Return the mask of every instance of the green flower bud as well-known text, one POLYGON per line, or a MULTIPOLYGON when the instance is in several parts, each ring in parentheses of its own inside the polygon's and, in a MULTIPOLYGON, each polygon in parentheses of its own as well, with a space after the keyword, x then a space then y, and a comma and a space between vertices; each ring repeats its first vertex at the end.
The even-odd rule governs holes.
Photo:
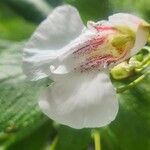
POLYGON ((139 55, 136 55, 130 58, 129 60, 129 64, 135 68, 138 68, 141 64, 144 58, 145 57, 141 54, 137 54, 139 55))
POLYGON ((126 62, 123 62, 119 64, 112 69, 111 70, 111 74, 114 79, 119 80, 124 79, 132 75, 134 70, 135 69, 126 62))

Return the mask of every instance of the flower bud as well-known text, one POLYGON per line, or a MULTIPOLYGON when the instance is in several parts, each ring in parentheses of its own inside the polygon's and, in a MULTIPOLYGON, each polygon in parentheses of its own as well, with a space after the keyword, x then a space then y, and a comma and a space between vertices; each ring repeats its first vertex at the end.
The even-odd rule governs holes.
POLYGON ((134 69, 131 65, 130 66, 127 62, 128 61, 123 62, 119 64, 112 69, 111 70, 111 74, 114 79, 119 80, 124 79, 130 76, 131 75, 132 75, 134 69))

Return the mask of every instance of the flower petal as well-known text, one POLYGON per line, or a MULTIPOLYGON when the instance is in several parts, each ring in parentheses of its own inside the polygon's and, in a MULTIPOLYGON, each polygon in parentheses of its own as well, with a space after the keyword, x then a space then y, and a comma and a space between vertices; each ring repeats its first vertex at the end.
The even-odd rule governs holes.
POLYGON ((113 14, 112 16, 109 16, 109 20, 113 25, 120 26, 129 26, 132 30, 136 31, 140 23, 141 24, 142 22, 146 22, 145 21, 138 17, 127 13, 115 13, 117 14, 113 14))
POLYGON ((44 93, 40 98, 39 104, 43 112, 49 117, 59 122, 60 123, 67 125, 74 128, 95 127, 99 127, 104 126, 110 123, 115 118, 118 111, 118 102, 116 98, 116 93, 112 85, 107 72, 103 71, 102 72, 96 71, 97 72, 83 73, 74 73, 66 74, 64 77, 60 76, 57 80, 57 82, 52 85, 53 86, 47 88, 47 89, 44 93))
POLYGON ((109 17, 109 21, 114 25, 119 26, 127 26, 131 28, 136 34, 134 46, 133 47, 129 52, 124 59, 124 60, 134 55, 142 49, 142 48, 146 43, 148 39, 149 31, 149 29, 145 26, 149 24, 148 23, 142 19, 136 16, 130 14, 122 13, 118 13, 116 14, 115 14, 109 17))
POLYGON ((82 31, 84 27, 84 25, 76 8, 73 7, 69 5, 65 5, 63 6, 57 7, 40 25, 35 32, 28 43, 26 47, 32 48, 36 49, 35 48, 43 50, 45 49, 48 50, 52 49, 53 50, 57 50, 63 47, 67 44, 72 40, 76 38, 82 31))
POLYGON ((26 45, 24 49, 23 68, 25 73, 30 79, 35 80, 42 78, 50 74, 50 64, 56 63, 56 59, 60 52, 61 53, 62 48, 73 40, 80 35, 80 34, 84 28, 84 26, 78 12, 74 7, 67 5, 63 6, 61 6, 57 8, 48 16, 46 20, 42 22, 33 35, 30 40, 26 45))
POLYGON ((129 55, 130 57, 136 54, 137 53, 144 47, 148 40, 149 33, 149 29, 147 28, 142 24, 140 26, 139 24, 136 34, 136 38, 134 46, 131 50, 129 55))

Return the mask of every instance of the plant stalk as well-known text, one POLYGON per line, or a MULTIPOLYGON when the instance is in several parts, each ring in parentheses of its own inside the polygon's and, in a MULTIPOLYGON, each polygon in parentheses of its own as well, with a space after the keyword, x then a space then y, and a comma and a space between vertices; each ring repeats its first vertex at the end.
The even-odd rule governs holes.
POLYGON ((101 150, 100 136, 100 135, 99 131, 95 129, 95 131, 94 129, 92 134, 94 139, 95 149, 96 150, 101 150))
POLYGON ((133 87, 139 83, 146 77, 148 77, 146 76, 150 74, 150 71, 148 71, 148 72, 142 75, 135 80, 129 84, 125 86, 121 86, 118 88, 117 89, 117 93, 121 93, 133 87))

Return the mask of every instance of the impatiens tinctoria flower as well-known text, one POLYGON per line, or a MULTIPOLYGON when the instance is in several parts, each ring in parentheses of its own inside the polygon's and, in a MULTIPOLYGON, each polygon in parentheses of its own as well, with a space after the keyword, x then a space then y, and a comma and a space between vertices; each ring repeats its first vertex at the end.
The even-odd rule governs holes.
POLYGON ((42 22, 24 48, 23 65, 24 73, 32 80, 38 80, 48 76, 54 81, 52 85, 47 88, 39 98, 39 105, 43 112, 49 117, 58 122, 75 128, 94 127, 99 127, 107 125, 115 118, 118 111, 118 102, 116 96, 116 92, 109 78, 109 69, 113 66, 137 53, 146 43, 149 35, 148 23, 137 17, 129 14, 121 13, 115 14, 109 17, 108 20, 104 20, 96 22, 88 21, 86 27, 83 23, 78 12, 74 7, 67 5, 56 8, 46 19, 46 20, 42 22))

